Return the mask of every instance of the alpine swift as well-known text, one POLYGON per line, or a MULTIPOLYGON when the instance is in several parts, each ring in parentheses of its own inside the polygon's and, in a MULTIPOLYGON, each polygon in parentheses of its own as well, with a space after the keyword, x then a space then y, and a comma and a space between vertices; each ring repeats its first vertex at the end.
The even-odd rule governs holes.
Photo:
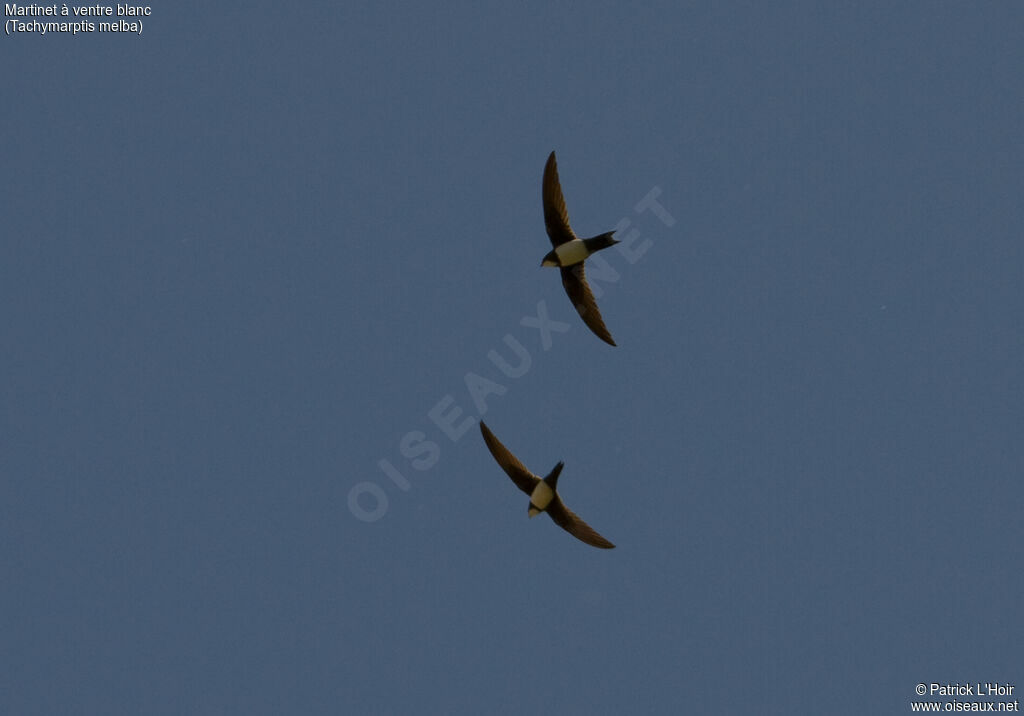
POLYGON ((487 446, 494 458, 519 489, 531 497, 528 512, 530 518, 545 511, 556 524, 583 542, 596 547, 609 549, 615 546, 595 531, 574 513, 565 506, 556 490, 556 484, 564 464, 560 460, 550 473, 542 479, 528 470, 494 435, 481 419, 480 424, 481 432, 487 446))
POLYGON ((587 326, 600 338, 612 346, 616 345, 599 312, 594 297, 586 280, 583 263, 587 257, 595 252, 620 242, 612 238, 614 230, 585 240, 577 238, 570 226, 566 207, 559 180, 555 155, 553 150, 546 163, 543 178, 542 193, 546 231, 554 248, 544 257, 541 266, 560 267, 563 286, 573 304, 587 326))

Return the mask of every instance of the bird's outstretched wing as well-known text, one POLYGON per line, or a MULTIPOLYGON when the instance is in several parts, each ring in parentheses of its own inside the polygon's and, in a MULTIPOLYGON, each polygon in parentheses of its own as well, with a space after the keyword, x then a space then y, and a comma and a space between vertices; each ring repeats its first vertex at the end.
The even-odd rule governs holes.
POLYGON ((568 215, 558 176, 557 165, 554 151, 552 151, 548 159, 544 170, 542 192, 546 230, 552 245, 556 247, 566 242, 577 239, 570 226, 568 215))
POLYGON ((479 424, 482 435, 487 446, 496 461, 517 486, 521 490, 528 495, 532 495, 533 489, 541 479, 530 471, 499 441, 482 420, 479 424))
POLYGON ((616 345, 600 314, 594 297, 586 280, 584 266, 580 263, 567 267, 561 267, 562 282, 566 292, 580 316, 589 328, 601 339, 612 346, 616 345))
POLYGON ((588 544, 599 548, 610 549, 616 546, 604 538, 564 505, 557 493, 546 510, 554 522, 578 539, 588 544))

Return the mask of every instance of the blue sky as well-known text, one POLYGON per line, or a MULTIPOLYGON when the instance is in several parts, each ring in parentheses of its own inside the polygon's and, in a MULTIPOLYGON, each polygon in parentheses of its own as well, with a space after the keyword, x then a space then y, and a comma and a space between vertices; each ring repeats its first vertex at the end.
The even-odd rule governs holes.
POLYGON ((1008 3, 774 3, 450 5, 442 9, 381 2, 287 8, 275 3, 155 4, 141 35, 4 35, 5 235, 0 263, 0 567, 0 711, 7 713, 442 713, 907 713, 919 682, 1021 682, 1022 574, 1024 285, 1021 6, 1008 3), (605 281, 590 276, 615 349, 585 329, 549 268, 540 197, 542 169, 553 148, 574 229, 586 237, 616 228, 633 251, 605 250, 605 281), (618 547, 596 551, 539 517, 489 456, 475 425, 453 440, 430 414, 486 423, 536 473, 566 461, 559 485, 564 501, 618 547), (536 326, 539 311, 558 324, 546 337, 536 326))

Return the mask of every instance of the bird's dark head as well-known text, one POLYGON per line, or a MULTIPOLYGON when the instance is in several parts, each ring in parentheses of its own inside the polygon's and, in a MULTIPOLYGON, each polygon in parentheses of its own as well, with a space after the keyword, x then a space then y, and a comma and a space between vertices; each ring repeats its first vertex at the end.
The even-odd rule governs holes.
POLYGON ((554 249, 547 254, 543 257, 541 267, 556 267, 560 266, 557 255, 554 249))

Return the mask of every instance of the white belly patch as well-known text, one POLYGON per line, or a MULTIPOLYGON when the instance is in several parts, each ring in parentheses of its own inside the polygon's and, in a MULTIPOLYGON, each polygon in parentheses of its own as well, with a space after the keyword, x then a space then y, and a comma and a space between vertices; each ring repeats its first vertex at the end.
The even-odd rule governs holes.
POLYGON ((560 245, 554 250, 558 256, 562 266, 569 266, 583 261, 588 255, 586 247, 583 241, 578 238, 560 245))
POLYGON ((552 500, 554 493, 552 489, 545 482, 541 481, 535 486, 530 499, 531 503, 542 510, 546 509, 552 500))

